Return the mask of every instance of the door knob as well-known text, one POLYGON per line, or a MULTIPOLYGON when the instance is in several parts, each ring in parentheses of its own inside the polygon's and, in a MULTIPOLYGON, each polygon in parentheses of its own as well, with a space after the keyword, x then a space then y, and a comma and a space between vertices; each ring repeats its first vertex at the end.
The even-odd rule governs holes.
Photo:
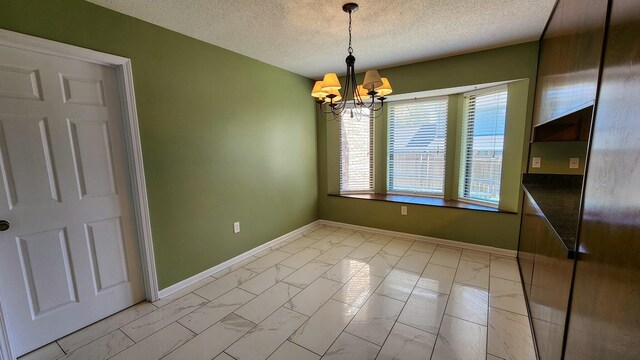
POLYGON ((10 223, 8 221, 4 220, 0 220, 0 231, 5 231, 9 229, 10 227, 10 223))

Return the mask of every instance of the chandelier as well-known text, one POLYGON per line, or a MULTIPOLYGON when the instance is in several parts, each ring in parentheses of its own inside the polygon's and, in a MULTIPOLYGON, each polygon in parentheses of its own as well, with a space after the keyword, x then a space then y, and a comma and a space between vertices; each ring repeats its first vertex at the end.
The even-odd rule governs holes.
POLYGON ((352 13, 358 10, 359 6, 355 3, 348 3, 343 5, 342 9, 349 14, 349 38, 348 55, 345 60, 347 65, 347 70, 345 78, 345 86, 342 88, 336 73, 328 73, 324 75, 323 80, 315 82, 311 93, 322 112, 326 114, 331 114, 338 120, 345 109, 351 109, 351 117, 353 117, 355 109, 358 115, 362 114, 362 110, 367 109, 379 115, 378 111, 382 109, 384 105, 385 96, 393 92, 388 79, 380 76, 377 70, 372 70, 366 71, 363 84, 358 85, 356 81, 356 74, 354 66, 356 60, 353 54, 351 28, 352 30, 352 13))

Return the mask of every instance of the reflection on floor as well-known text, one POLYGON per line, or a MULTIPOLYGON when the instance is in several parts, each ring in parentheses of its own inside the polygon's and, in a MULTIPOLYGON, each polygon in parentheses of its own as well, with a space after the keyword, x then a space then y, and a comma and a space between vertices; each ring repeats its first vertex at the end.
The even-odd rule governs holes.
POLYGON ((21 359, 213 359, 296 359, 535 359, 534 350, 516 260, 487 253, 335 227, 319 225, 301 235, 260 253, 155 303, 141 303, 37 350, 21 359))

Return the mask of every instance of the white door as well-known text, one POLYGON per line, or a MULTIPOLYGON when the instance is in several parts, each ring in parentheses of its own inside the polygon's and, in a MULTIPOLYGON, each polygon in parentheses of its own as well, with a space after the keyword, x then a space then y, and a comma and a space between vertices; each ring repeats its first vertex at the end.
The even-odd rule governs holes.
POLYGON ((0 45, 0 219, 10 222, 10 228, 0 233, 0 290, 9 326, 14 355, 21 355, 144 299, 144 291, 122 121, 123 116, 115 68, 0 45))

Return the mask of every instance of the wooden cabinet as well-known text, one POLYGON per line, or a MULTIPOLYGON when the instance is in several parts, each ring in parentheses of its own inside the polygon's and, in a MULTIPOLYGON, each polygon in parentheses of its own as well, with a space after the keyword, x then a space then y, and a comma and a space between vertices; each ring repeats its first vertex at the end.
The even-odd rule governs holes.
MULTIPOLYGON (((588 117, 586 111, 595 112, 588 130, 581 128, 590 140, 584 189, 581 193, 578 232, 573 248, 577 250, 576 261, 567 259, 560 243, 554 240, 555 233, 544 222, 544 216, 536 204, 536 198, 546 212, 549 198, 542 202, 538 194, 525 196, 518 258, 540 359, 616 359, 625 360, 640 359, 640 193, 639 189, 640 167, 640 0, 560 0, 544 35, 540 58, 534 121, 534 140, 547 139, 566 135, 570 130, 561 126, 588 117)), ((551 198, 552 203, 562 206, 561 199, 551 198)))
MULTIPOLYGON (((533 124, 536 127, 564 117, 589 107, 588 124, 591 120, 591 106, 594 104, 603 42, 608 0, 560 0, 556 6, 541 40, 533 124)), ((578 126, 573 126, 574 133, 570 140, 580 140, 580 131, 584 126, 581 122, 578 126)), ((551 141, 536 138, 536 130, 534 127, 533 141, 551 141)), ((568 125, 576 121, 575 117, 570 119, 568 125)), ((579 114, 580 122, 585 114, 579 114)))
POLYGON ((562 358, 562 349, 573 271, 573 260, 567 259, 567 252, 563 244, 531 196, 527 192, 523 204, 523 217, 521 229, 518 258, 526 294, 540 360, 553 360, 562 358))
POLYGON ((601 81, 593 130, 584 197, 583 218, 579 241, 580 249, 576 269, 567 340, 565 359, 610 359, 623 360, 640 359, 640 112, 640 0, 613 0, 605 48, 601 81))

